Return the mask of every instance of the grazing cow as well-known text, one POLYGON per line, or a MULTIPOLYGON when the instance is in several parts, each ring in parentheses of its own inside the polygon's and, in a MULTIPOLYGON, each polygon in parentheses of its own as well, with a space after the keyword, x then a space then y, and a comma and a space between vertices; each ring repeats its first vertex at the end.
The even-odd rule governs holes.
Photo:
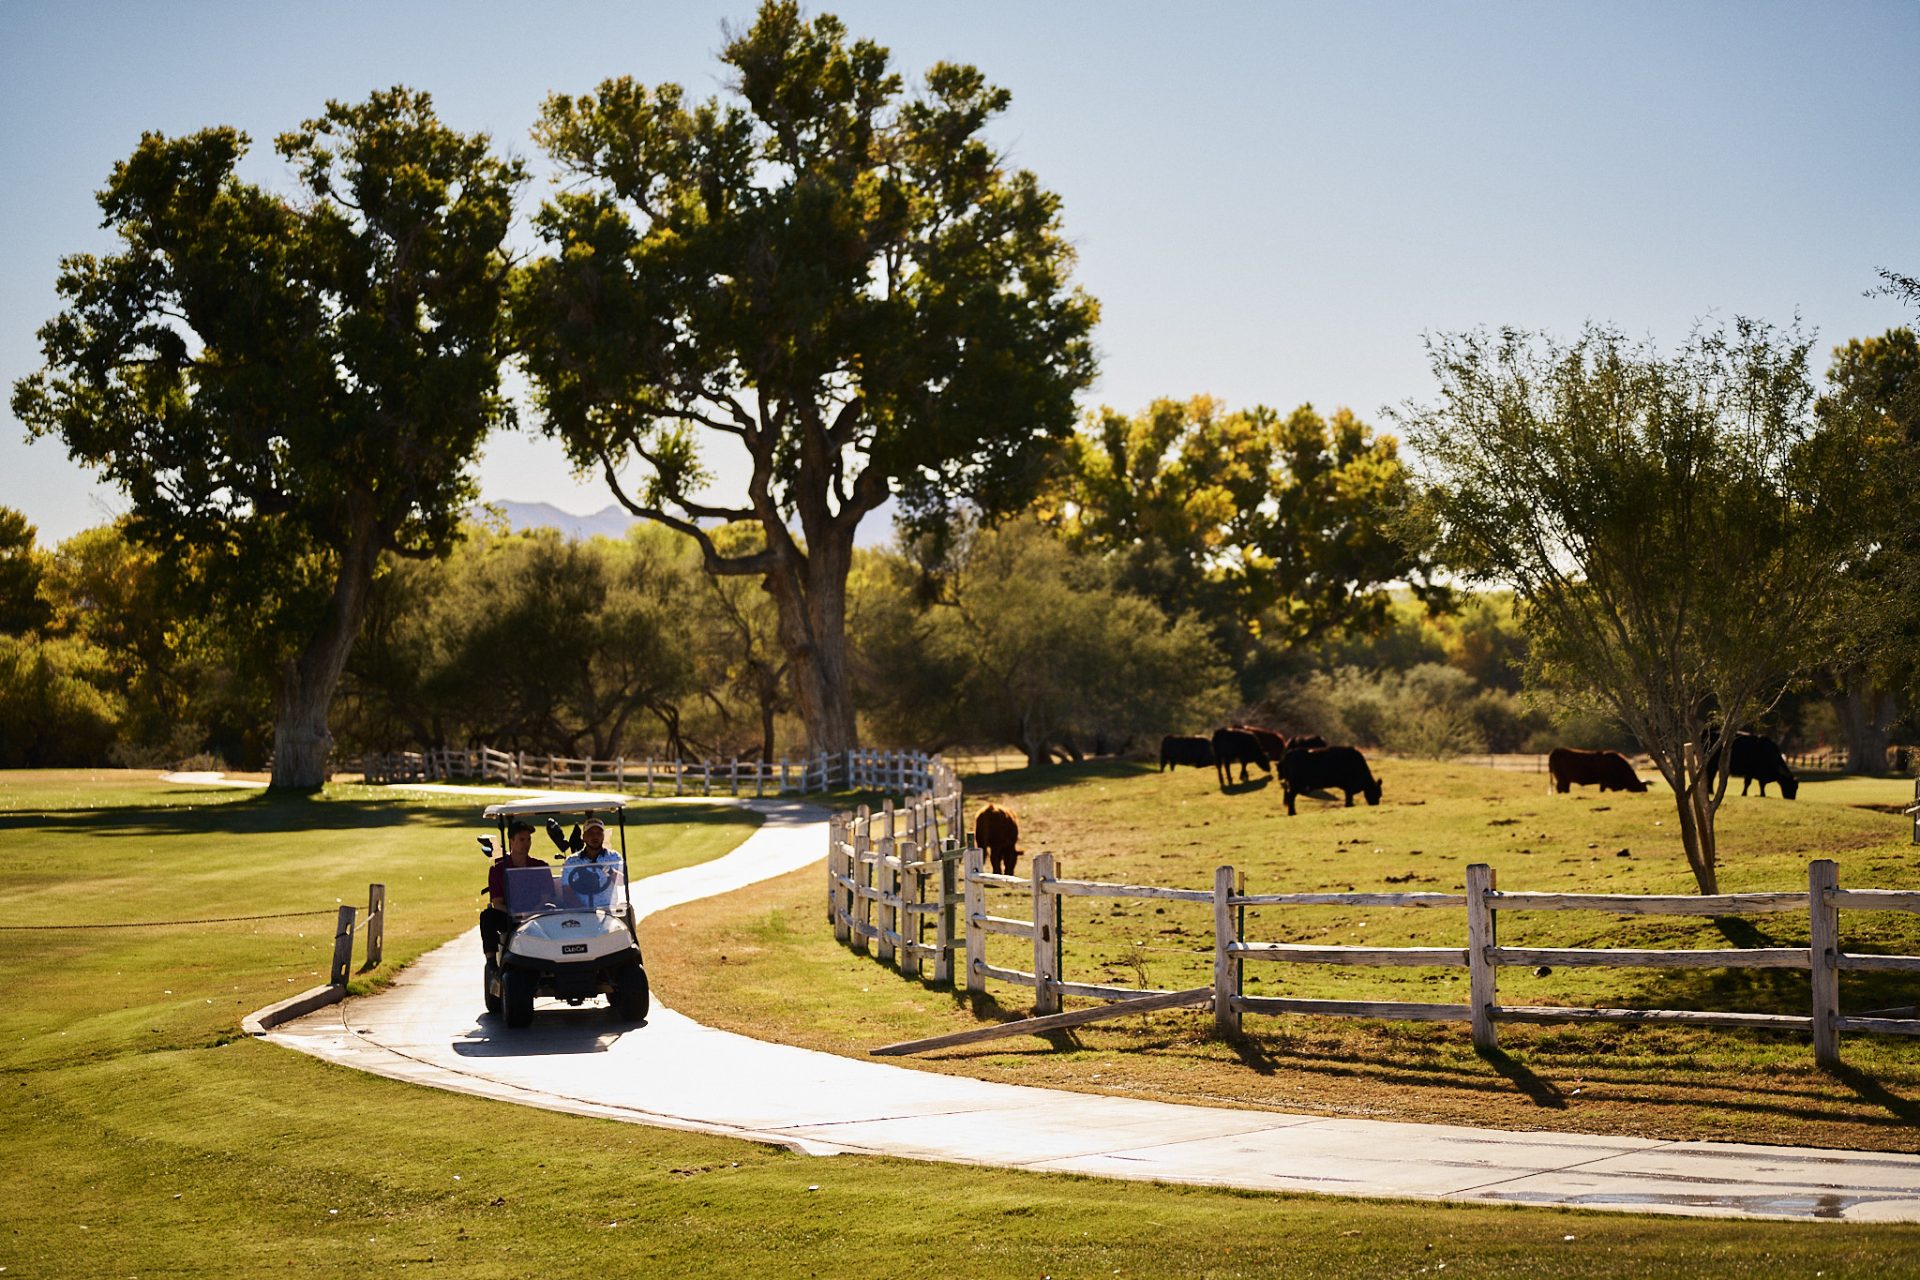
POLYGON ((1623 755, 1613 751, 1593 751, 1557 747, 1549 754, 1548 765, 1555 792, 1568 793, 1570 785, 1597 785, 1602 792, 1613 790, 1644 793, 1648 788, 1623 755))
POLYGON ((1162 771, 1180 765, 1195 767, 1211 767, 1214 763, 1211 741, 1207 736, 1192 736, 1165 735, 1162 740, 1160 750, 1160 767, 1162 771))
POLYGON ((1760 782, 1762 798, 1768 782, 1778 782, 1783 799, 1793 800, 1797 797, 1798 781, 1786 763, 1776 743, 1765 736, 1743 731, 1734 736, 1729 774, 1743 778, 1742 796, 1746 795, 1753 780, 1760 782))
POLYGON ((991 871, 996 874, 1012 875, 1023 851, 1018 848, 1019 830, 1016 814, 990 803, 977 814, 974 831, 976 845, 986 851, 991 871))
POLYGON ((1231 766, 1236 763, 1240 764, 1241 782, 1248 782, 1248 765, 1258 766, 1264 775, 1269 772, 1269 761, 1257 738, 1247 731, 1233 728, 1219 728, 1212 734, 1211 745, 1219 783, 1224 788, 1231 783, 1231 766))
POLYGON ((1289 745, 1288 740, 1277 732, 1262 727, 1250 725, 1235 725, 1228 727, 1252 735, 1259 744, 1268 759, 1276 763, 1283 760, 1289 745))
POLYGON ((1288 742, 1289 749, 1325 748, 1329 745, 1324 738, 1317 734, 1297 736, 1288 742))
POLYGON ((1299 793, 1317 790, 1339 790, 1344 793, 1346 806, 1351 808, 1355 793, 1363 794, 1369 806, 1378 805, 1382 792, 1381 783, 1371 773, 1362 753, 1353 747, 1321 747, 1290 750, 1282 763, 1285 802, 1289 816, 1295 815, 1295 798, 1299 793))

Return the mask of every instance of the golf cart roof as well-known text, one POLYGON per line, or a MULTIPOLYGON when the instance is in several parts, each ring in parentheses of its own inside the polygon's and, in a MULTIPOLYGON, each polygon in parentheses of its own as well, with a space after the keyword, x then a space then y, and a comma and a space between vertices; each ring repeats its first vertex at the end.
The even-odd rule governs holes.
POLYGON ((633 802, 630 796, 602 793, 557 793, 497 803, 487 806, 483 813, 487 819, 544 814, 577 814, 621 811, 633 802))

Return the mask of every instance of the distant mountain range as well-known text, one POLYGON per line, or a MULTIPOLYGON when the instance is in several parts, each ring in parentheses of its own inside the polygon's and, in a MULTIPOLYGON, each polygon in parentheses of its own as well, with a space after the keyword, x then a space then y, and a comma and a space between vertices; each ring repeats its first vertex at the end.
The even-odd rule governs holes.
MULTIPOLYGON (((521 502, 510 500, 493 500, 483 505, 503 511, 511 531, 522 532, 538 528, 553 528, 570 538, 583 540, 598 536, 622 538, 640 520, 615 503, 589 515, 575 515, 543 502, 521 502)), ((857 545, 864 547, 884 546, 892 538, 894 505, 890 500, 863 521, 856 538, 857 545)))
POLYGON ((573 539, 586 539, 597 536, 621 538, 639 519, 615 503, 599 511, 586 515, 575 515, 543 502, 528 503, 509 500, 499 500, 484 504, 504 512, 509 528, 516 533, 539 528, 552 528, 573 539))

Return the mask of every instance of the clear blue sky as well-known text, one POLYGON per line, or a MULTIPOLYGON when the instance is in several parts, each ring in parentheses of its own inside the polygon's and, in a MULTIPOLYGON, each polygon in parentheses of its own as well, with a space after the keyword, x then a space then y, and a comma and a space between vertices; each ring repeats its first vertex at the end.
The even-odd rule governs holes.
MULTIPOLYGON (((1088 401, 1135 409, 1156 395, 1218 394, 1232 403, 1348 405, 1377 422, 1381 407, 1430 394, 1421 334, 1484 324, 1571 331, 1590 318, 1671 343, 1702 317, 1801 318, 1826 347, 1915 319, 1895 301, 1862 297, 1882 266, 1920 274, 1920 3, 1197 4, 864 1, 820 6, 887 46, 910 77, 938 59, 974 62, 1014 96, 994 140, 1062 196, 1083 284, 1102 301, 1102 376, 1088 401)), ((721 22, 750 20, 751 3, 574 3, 34 4, 0 5, 0 375, 7 383, 39 366, 34 331, 56 309, 53 281, 61 254, 110 248, 91 195, 145 129, 176 133, 228 122, 254 136, 253 179, 284 182, 270 139, 321 106, 400 81, 430 91, 447 121, 537 161, 527 131, 546 92, 580 92, 617 73, 718 93, 721 22)), ((105 518, 115 498, 9 417, 0 427, 0 503, 24 509, 49 542, 105 518)), ((518 436, 493 442, 480 469, 484 494, 592 511, 608 501, 597 482, 575 483, 553 445, 518 436)))

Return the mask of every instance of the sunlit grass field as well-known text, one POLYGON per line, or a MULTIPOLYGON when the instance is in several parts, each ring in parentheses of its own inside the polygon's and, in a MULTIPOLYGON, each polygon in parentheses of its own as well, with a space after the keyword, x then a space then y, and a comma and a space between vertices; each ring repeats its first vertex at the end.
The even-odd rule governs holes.
MULTIPOLYGON (((1215 1039, 1206 1013, 1175 1010, 1040 1038, 1003 1040, 926 1055, 919 1066, 1020 1082, 1186 1100, 1382 1118, 1896 1150, 1920 1150, 1920 1052, 1910 1040, 1848 1035, 1838 1077, 1815 1069, 1806 1036, 1672 1027, 1500 1026, 1503 1056, 1475 1056, 1465 1026, 1248 1015, 1241 1040, 1215 1039)), ((994 799, 1021 814, 1024 849, 1055 854, 1062 877, 1210 890, 1216 865, 1244 869, 1250 892, 1460 890, 1468 862, 1490 863, 1502 889, 1687 894, 1696 888, 1679 850, 1671 799, 1658 784, 1645 794, 1550 793, 1545 775, 1414 761, 1378 761, 1386 795, 1378 808, 1305 798, 1288 819, 1275 786, 1220 789, 1211 772, 1110 765, 1008 772, 969 779, 969 806, 994 799)), ((670 914, 652 962, 687 1011, 738 1030, 858 1056, 881 1044, 960 1029, 1027 1009, 1025 989, 993 983, 985 1008, 836 947, 824 918, 822 872, 811 871, 670 914)), ((1720 816, 1722 890, 1805 890, 1809 858, 1836 858, 1844 887, 1920 888, 1920 857, 1898 805, 1911 802, 1910 780, 1808 781, 1796 801, 1731 794, 1720 816)), ((1210 905, 1069 897, 1063 907, 1065 979, 1175 989, 1211 985, 1212 926, 1210 905)), ((1803 1012, 1809 1007, 1808 976, 1787 970, 1501 969, 1501 1002, 1803 1012)), ((1807 920, 1797 912, 1730 920, 1537 911, 1500 916, 1504 945, 1659 948, 1806 945, 1807 920)), ((1245 937, 1255 941, 1464 946, 1461 909, 1249 909, 1245 937)), ((1248 994, 1466 1003, 1465 970, 1248 964, 1248 994)), ((1920 916, 1844 911, 1842 941, 1849 950, 1920 954, 1920 916)), ((1920 1004, 1920 981, 1907 975, 1844 975, 1843 1008, 1852 1013, 1920 1004)), ((1032 968, 1030 943, 990 936, 989 960, 1009 968, 1032 968)), ((999 891, 988 911, 1023 918, 1030 908, 1021 891, 999 891)))
MULTIPOLYGON (((475 798, 407 796, 342 786, 311 802, 164 785, 147 774, 0 774, 0 925, 114 923, 319 909, 320 917, 219 926, 0 932, 0 1266, 11 1276, 423 1274, 472 1277, 877 1275, 1250 1277, 1469 1274, 1480 1276, 1894 1274, 1920 1267, 1920 1227, 1742 1222, 1258 1195, 852 1157, 819 1160, 760 1145, 557 1114, 402 1085, 238 1036, 242 1013, 317 980, 329 952, 334 898, 362 902, 369 879, 390 885, 387 964, 355 982, 375 985, 406 959, 470 926, 483 874, 475 798)), ((657 871, 724 853, 751 829, 751 818, 719 808, 660 805, 634 836, 635 871, 657 871)), ((724 911, 751 938, 784 936, 783 913, 724 911)), ((741 955, 705 952, 697 967, 731 979, 755 972, 741 955)), ((649 959, 686 929, 647 922, 649 959)), ((795 997, 809 970, 799 963, 780 985, 795 997)), ((867 965, 876 993, 908 990, 867 965)), ((682 993, 656 978, 656 990, 679 1006, 682 993)))

